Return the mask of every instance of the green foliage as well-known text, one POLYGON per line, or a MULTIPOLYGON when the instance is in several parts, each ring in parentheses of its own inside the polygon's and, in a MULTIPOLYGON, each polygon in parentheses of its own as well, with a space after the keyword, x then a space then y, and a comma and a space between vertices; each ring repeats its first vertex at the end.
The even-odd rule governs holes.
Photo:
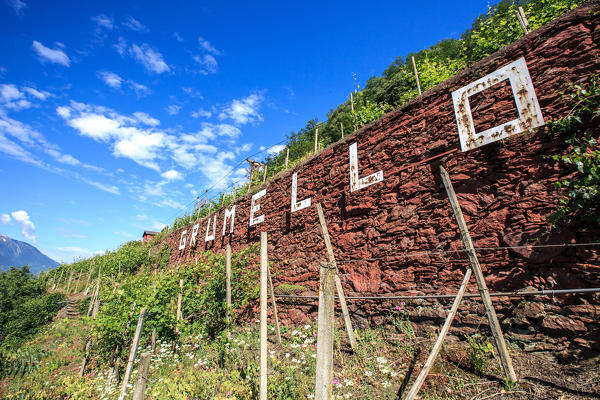
POLYGON ((553 121, 548 124, 549 132, 563 138, 569 149, 565 154, 558 154, 550 157, 554 160, 575 167, 578 173, 572 178, 563 180, 556 183, 556 187, 566 189, 567 196, 559 200, 559 209, 551 215, 550 220, 555 227, 567 221, 578 221, 594 223, 600 225, 600 147, 598 143, 598 124, 600 120, 600 80, 596 76, 588 84, 574 86, 575 92, 569 95, 570 100, 575 103, 568 116, 558 121, 553 121))
POLYGON ((31 373, 37 366, 40 361, 44 356, 44 352, 39 350, 25 349, 19 349, 13 352, 2 349, 0 349, 0 377, 18 376, 22 376, 26 373, 31 373))
POLYGON ((27 267, 14 268, 0 273, 0 347, 16 347, 37 330, 37 328, 47 323, 60 308, 59 302, 63 300, 63 295, 56 293, 47 293, 45 288, 44 281, 33 276, 27 267))
POLYGON ((300 292, 306 291, 308 289, 304 286, 295 284, 281 284, 274 288, 276 293, 287 294, 294 294, 300 292))
POLYGON ((494 349, 492 344, 484 338, 478 335, 464 335, 470 347, 469 360, 474 372, 479 375, 483 374, 486 370, 489 363, 490 359, 494 357, 494 349))
MULTIPOLYGON (((177 271, 144 270, 123 278, 118 288, 111 293, 103 294, 103 303, 95 321, 94 332, 96 351, 104 360, 109 360, 118 347, 117 356, 124 358, 128 349, 126 343, 134 334, 137 318, 142 307, 146 307, 147 311, 144 328, 148 333, 155 328, 159 339, 171 341, 177 338, 176 327, 182 332, 203 332, 211 337, 216 337, 226 328, 225 277, 225 261, 223 256, 207 252, 201 255, 201 261, 180 265, 177 271), (177 298, 180 291, 179 280, 184 281, 182 295, 182 312, 184 319, 178 323, 176 319, 177 298), (128 319, 133 309, 133 319, 128 319)), ((249 268, 249 262, 256 258, 257 250, 256 246, 252 246, 232 255, 232 308, 237 309, 243 308, 249 301, 258 297, 257 272, 249 268)))

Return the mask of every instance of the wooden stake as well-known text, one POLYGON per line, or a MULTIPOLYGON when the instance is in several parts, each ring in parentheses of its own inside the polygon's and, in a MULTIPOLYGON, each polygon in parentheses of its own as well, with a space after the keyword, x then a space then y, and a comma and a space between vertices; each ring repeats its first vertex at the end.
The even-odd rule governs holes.
POLYGON ((153 353, 155 352, 156 348, 156 328, 153 328, 151 336, 151 349, 153 353))
POLYGON ((144 400, 144 395, 148 378, 149 367, 152 355, 151 353, 144 353, 140 355, 140 360, 138 370, 138 374, 135 388, 133 396, 133 400, 144 400))
POLYGON ((267 171, 267 165, 264 166, 263 177, 263 185, 266 181, 267 171))
POLYGON ((340 122, 341 134, 341 138, 343 139, 344 137, 344 133, 343 124, 344 123, 340 122))
POLYGON ((143 328, 144 321, 147 308, 145 307, 141 309, 136 330, 135 336, 130 350, 128 362, 122 384, 119 400, 123 400, 126 396, 128 383, 132 372, 138 345, 143 328))
POLYGON ((318 134, 319 130, 317 127, 315 131, 314 142, 314 152, 316 153, 318 150, 318 134))
MULTIPOLYGON (((179 322, 182 318, 181 312, 182 299, 183 283, 183 279, 180 279, 179 286, 180 286, 180 290, 178 295, 177 306, 176 317, 176 321, 179 322)), ((176 324, 175 333, 179 335, 179 329, 177 325, 176 324)))
POLYGON ((354 127, 355 132, 357 129, 356 117, 355 114, 353 100, 353 92, 351 92, 350 95, 351 109, 353 121, 354 127))
POLYGON ((121 273, 121 261, 119 261, 118 268, 118 274, 120 277, 121 273))
POLYGON ((524 9, 520 6, 516 12, 516 15, 519 22, 525 34, 526 35, 530 33, 529 24, 525 14, 524 9))
POLYGON ((89 287, 89 284, 93 270, 94 266, 93 263, 88 273, 87 281, 86 284, 86 288, 89 287))
POLYGON ((77 286, 78 292, 80 291, 79 288, 81 283, 81 279, 83 274, 83 270, 80 270, 80 272, 79 276, 77 280, 77 286))
POLYGON ((267 292, 268 270, 267 239, 267 232, 261 232, 260 245, 260 400, 267 400, 267 376, 268 372, 267 367, 267 292))
POLYGON ((315 400, 327 400, 331 399, 332 393, 333 354, 334 334, 334 314, 335 292, 335 281, 336 271, 334 266, 325 264, 320 266, 320 282, 319 293, 318 316, 317 349, 315 395, 315 400))
POLYGON ((416 396, 434 363, 437 356, 458 309, 458 307, 461 302, 472 273, 471 269, 467 269, 461 286, 445 322, 427 360, 405 399, 406 400, 413 400, 416 396))
POLYGON ((61 272, 59 278, 57 282, 57 286, 59 287, 61 282, 64 270, 65 269, 61 269, 61 272))
POLYGON ((279 321, 278 318, 277 307, 274 294, 274 288, 273 286, 272 279, 269 266, 267 266, 268 278, 273 308, 273 312, 276 325, 276 331, 278 339, 279 344, 282 344, 279 321))
POLYGON ((231 305, 232 307, 231 300, 231 247, 229 242, 226 247, 226 305, 227 309, 226 312, 226 320, 228 324, 231 323, 231 305))
POLYGON ((449 176, 446 170, 440 165, 441 176, 445 187, 456 219, 460 230, 462 240, 471 265, 487 315, 490 326, 506 377, 511 382, 517 382, 517 377, 513 369, 512 362, 504 341, 503 334, 494 309, 485 280, 478 259, 474 250, 471 238, 449 176))
POLYGON ((289 156, 289 148, 290 147, 286 148, 286 155, 285 162, 285 166, 286 170, 288 168, 289 156))
POLYGON ((79 376, 82 377, 84 376, 85 369, 87 365, 88 357, 89 353, 89 349, 91 345, 91 339, 88 339, 85 346, 84 353, 84 357, 82 361, 82 364, 80 368, 80 372, 79 376))
POLYGON ((73 270, 72 267, 70 273, 69 277, 66 291, 68 295, 70 292, 70 288, 72 280, 73 274, 73 270))
POLYGON ((324 215, 321 204, 317 203, 316 207, 317 209, 323 236, 328 254, 329 262, 336 270, 335 278, 335 282, 341 306, 349 341, 352 349, 355 350, 357 346, 352 324, 347 306, 336 263, 324 215))
POLYGON ((422 94, 419 77, 414 56, 411 56, 412 60, 413 67, 415 75, 418 91, 419 96, 422 94))

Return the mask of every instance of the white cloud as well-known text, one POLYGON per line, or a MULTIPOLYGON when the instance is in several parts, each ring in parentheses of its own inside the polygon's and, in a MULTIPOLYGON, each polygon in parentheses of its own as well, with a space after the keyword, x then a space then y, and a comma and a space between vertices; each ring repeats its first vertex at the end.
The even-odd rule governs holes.
POLYGON ((174 32, 173 35, 174 38, 179 42, 183 42, 184 40, 178 32, 174 32))
POLYGON ((119 126, 118 122, 103 115, 93 114, 83 114, 83 115, 68 122, 70 126, 80 131, 81 134, 91 137, 97 140, 107 140, 110 136, 118 130, 119 126))
POLYGON ((209 111, 208 111, 201 108, 196 111, 191 112, 191 116, 196 119, 200 117, 210 118, 212 115, 213 114, 209 111))
POLYGON ((131 80, 128 80, 128 83, 131 88, 135 91, 137 96, 139 97, 143 97, 148 95, 152 93, 152 91, 146 86, 142 84, 137 83, 131 80))
POLYGON ((137 216, 136 214, 136 219, 139 221, 147 220, 149 217, 148 215, 144 214, 138 214, 137 216))
POLYGON ((121 37, 119 37, 117 42, 114 46, 117 51, 120 55, 124 55, 126 51, 127 47, 127 42, 125 38, 121 37))
POLYGON ((58 115, 66 119, 70 117, 71 113, 71 112, 70 108, 63 106, 59 106, 56 110, 58 115))
POLYGON ((169 181, 175 180, 179 180, 183 179, 183 177, 181 173, 173 169, 171 169, 161 174, 161 176, 169 181))
POLYGON ((39 91, 33 88, 29 87, 25 87, 22 89, 32 96, 38 99, 43 101, 47 98, 51 96, 52 96, 52 94, 46 91, 39 91))
POLYGON ((169 67, 166 63, 161 53, 154 49, 148 44, 145 43, 140 46, 133 44, 129 49, 131 56, 139 62, 145 67, 148 72, 160 74, 161 73, 170 71, 169 67))
POLYGON ((114 29, 114 23, 112 19, 103 14, 94 17, 92 17, 92 21, 94 21, 98 27, 104 28, 108 30, 110 30, 114 29))
POLYGON ((216 55, 220 55, 223 53, 222 52, 218 50, 207 40, 202 37, 198 38, 199 45, 202 49, 209 53, 216 55))
POLYGON ((33 49, 38 55, 42 61, 47 61, 58 64, 68 67, 70 66, 70 59, 63 50, 57 49, 51 49, 43 45, 39 42, 34 40, 32 44, 33 49))
POLYGON ((147 32, 148 28, 143 24, 134 18, 130 16, 129 16, 125 22, 122 24, 126 27, 132 30, 139 32, 147 32))
POLYGON ((193 58, 202 68, 198 71, 202 74, 205 75, 216 73, 218 70, 218 64, 214 56, 206 54, 201 56, 199 55, 193 56, 193 58))
POLYGON ((159 120, 152 117, 146 113, 142 112, 134 112, 133 115, 137 120, 146 125, 154 127, 154 126, 158 126, 161 122, 159 120))
POLYGON ((194 187, 194 185, 190 183, 185 184, 184 186, 186 189, 190 189, 194 187))
POLYGON ((4 225, 8 225, 11 221, 11 217, 7 214, 4 214, 0 215, 0 220, 4 225))
POLYGON ((2 99, 3 102, 10 102, 19 99, 23 97, 23 94, 15 85, 11 84, 3 84, 1 85, 0 86, 0 95, 2 99))
POLYGON ((27 6, 26 3, 21 0, 6 0, 6 3, 12 8, 16 15, 22 16, 23 14, 23 9, 27 6))
POLYGON ((234 99, 229 106, 226 106, 219 115, 219 119, 223 120, 226 119, 231 119, 236 123, 241 125, 243 124, 252 123, 263 120, 262 115, 258 112, 264 99, 262 95, 255 93, 240 99, 234 99))
POLYGON ((134 129, 130 129, 129 137, 122 137, 114 144, 114 155, 129 158, 135 161, 139 164, 158 171, 160 170, 158 165, 153 161, 158 157, 159 153, 166 143, 166 135, 160 132, 151 133, 134 129))
POLYGON ((112 72, 108 71, 100 71, 97 75, 100 79, 104 81, 105 84, 113 88, 120 88, 123 81, 123 79, 118 75, 112 72))
POLYGON ((114 186, 115 185, 110 186, 91 180, 86 178, 82 178, 82 181, 101 190, 117 195, 120 195, 120 191, 119 191, 118 187, 114 186))
POLYGON ((178 114, 181 108, 180 106, 176 105, 169 105, 166 109, 169 115, 173 116, 178 114))
POLYGON ((276 145, 271 147, 267 150, 267 153, 270 155, 275 155, 280 153, 286 146, 284 145, 276 145))
POLYGON ((30 217, 26 211, 21 210, 19 211, 15 211, 11 213, 12 217, 21 229, 21 234, 26 238, 30 240, 35 243, 36 242, 36 238, 34 234, 36 229, 33 223, 31 222, 30 217))

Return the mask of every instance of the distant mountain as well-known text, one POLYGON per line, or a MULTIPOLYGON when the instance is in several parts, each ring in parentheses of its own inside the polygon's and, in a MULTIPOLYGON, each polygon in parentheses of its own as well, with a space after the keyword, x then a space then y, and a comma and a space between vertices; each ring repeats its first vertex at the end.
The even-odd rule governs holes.
POLYGON ((25 265, 30 267, 30 271, 35 274, 43 270, 56 267, 60 264, 39 251, 36 247, 24 242, 16 240, 0 234, 0 270, 5 270, 12 266, 17 267, 25 265))

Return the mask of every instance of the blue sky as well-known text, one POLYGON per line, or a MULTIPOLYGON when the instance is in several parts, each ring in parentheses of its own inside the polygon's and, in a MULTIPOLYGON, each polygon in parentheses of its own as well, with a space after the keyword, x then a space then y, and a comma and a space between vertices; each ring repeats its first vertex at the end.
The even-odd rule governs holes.
POLYGON ((353 73, 361 87, 371 75, 379 75, 396 57, 431 46, 443 38, 458 37, 488 6, 488 1, 370 2, 261 2, 105 1, 101 2, 0 0, 0 180, 4 192, 0 199, 0 233, 31 243, 56 260, 68 262, 116 247, 129 240, 141 238, 143 230, 159 230, 181 214, 210 186, 223 190, 246 176, 240 167, 226 180, 219 180, 248 155, 264 150, 257 158, 264 158, 290 131, 301 129, 309 118, 324 119, 326 112, 346 99, 355 86, 353 73))

